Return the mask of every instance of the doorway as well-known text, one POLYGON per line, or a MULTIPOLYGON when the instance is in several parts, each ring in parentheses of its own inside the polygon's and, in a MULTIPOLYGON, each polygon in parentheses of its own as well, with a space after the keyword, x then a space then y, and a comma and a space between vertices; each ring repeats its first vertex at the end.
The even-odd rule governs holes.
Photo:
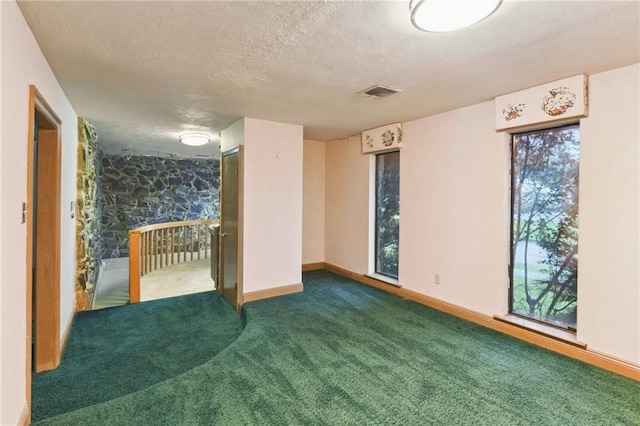
POLYGON ((239 146, 222 153, 221 164, 220 219, 220 252, 221 259, 220 282, 218 286, 218 290, 238 311, 242 304, 242 252, 241 248, 242 236, 242 169, 243 147, 239 146))
POLYGON ((32 84, 29 95, 29 115, 27 181, 27 200, 23 215, 27 230, 27 250, 26 254, 27 272, 27 363, 28 401, 31 401, 30 395, 31 373, 55 369, 60 363, 60 220, 61 131, 61 121, 32 84))

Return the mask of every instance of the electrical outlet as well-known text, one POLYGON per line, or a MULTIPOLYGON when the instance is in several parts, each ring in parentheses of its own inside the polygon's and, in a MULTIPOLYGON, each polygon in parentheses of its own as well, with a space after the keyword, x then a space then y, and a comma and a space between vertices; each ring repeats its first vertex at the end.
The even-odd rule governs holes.
POLYGON ((439 274, 435 274, 434 277, 434 283, 438 285, 440 284, 440 276, 439 274))

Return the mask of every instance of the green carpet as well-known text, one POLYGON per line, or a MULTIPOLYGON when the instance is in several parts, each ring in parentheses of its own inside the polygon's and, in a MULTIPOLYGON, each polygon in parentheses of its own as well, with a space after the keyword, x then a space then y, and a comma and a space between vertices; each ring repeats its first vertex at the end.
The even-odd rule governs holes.
POLYGON ((82 312, 76 315, 60 367, 55 370, 33 375, 32 399, 33 403, 32 417, 35 421, 120 397, 140 390, 185 372, 208 361, 238 338, 242 330, 241 318, 231 306, 213 292, 202 293, 95 311, 82 312))
POLYGON ((304 273, 305 292, 245 304, 246 327, 237 340, 209 361, 185 373, 136 393, 47 419, 39 424, 64 425, 96 424, 131 425, 191 425, 200 424, 245 425, 315 424, 322 425, 404 424, 409 425, 640 425, 640 383, 542 349, 468 322, 323 271, 304 273))

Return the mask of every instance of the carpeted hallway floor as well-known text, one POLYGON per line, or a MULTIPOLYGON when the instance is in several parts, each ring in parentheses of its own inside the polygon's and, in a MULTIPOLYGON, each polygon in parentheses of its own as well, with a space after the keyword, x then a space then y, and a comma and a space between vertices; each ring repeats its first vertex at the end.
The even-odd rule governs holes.
POLYGON ((113 399, 144 389, 185 372, 210 360, 236 340, 242 331, 241 318, 230 305, 213 292, 202 293, 94 311, 83 312, 76 315, 65 353, 59 369, 32 375, 32 419, 35 421, 113 399))
MULTIPOLYGON (((304 273, 305 292, 249 303, 244 308, 246 325, 240 336, 227 347, 185 372, 122 396, 98 398, 83 403, 86 407, 66 407, 65 413, 47 418, 37 424, 189 425, 202 424, 239 425, 311 424, 504 425, 640 425, 640 383, 545 350, 412 302, 356 283, 325 271, 304 273)), ((165 347, 149 349, 143 364, 154 364, 154 354, 167 351, 172 364, 182 364, 186 350, 172 351, 184 335, 177 324, 169 331, 164 320, 155 322, 158 329, 165 330, 165 347)), ((72 333, 69 353, 94 331, 75 332, 84 325, 79 320, 72 333)), ((64 391, 63 387, 34 386, 34 400, 64 391)), ((131 333, 141 340, 135 346, 145 345, 129 323, 111 346, 126 341, 131 333)), ((108 376, 86 387, 86 392, 100 394, 107 385, 108 376)), ((124 384, 146 374, 144 365, 140 365, 124 384)), ((105 327, 110 321, 96 321, 95 327, 105 327)), ((178 301, 180 297, 150 303, 178 301)), ((196 351, 196 339, 188 344, 196 351)))

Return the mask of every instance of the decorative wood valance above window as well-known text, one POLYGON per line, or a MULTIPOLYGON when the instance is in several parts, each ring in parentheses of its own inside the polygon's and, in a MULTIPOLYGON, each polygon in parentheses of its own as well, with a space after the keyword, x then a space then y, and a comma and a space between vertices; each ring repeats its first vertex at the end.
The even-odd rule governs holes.
POLYGON ((361 136, 362 142, 362 153, 367 154, 380 153, 380 152, 396 150, 400 149, 402 145, 402 132, 401 123, 394 123, 373 129, 363 131, 361 136))
POLYGON ((495 97, 495 130, 503 130, 544 123, 588 116, 588 77, 582 74, 520 91, 501 96, 495 97))

